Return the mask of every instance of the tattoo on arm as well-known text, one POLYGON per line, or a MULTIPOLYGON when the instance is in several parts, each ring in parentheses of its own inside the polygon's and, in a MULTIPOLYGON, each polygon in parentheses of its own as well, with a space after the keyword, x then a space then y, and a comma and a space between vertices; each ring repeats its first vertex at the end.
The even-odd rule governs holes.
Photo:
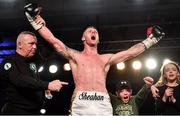
POLYGON ((74 53, 78 53, 79 55, 80 52, 74 49, 72 49, 66 46, 65 48, 67 48, 65 49, 71 53, 73 52, 74 53))
POLYGON ((70 48, 66 46, 65 47, 65 51, 67 52, 59 51, 58 53, 63 56, 67 58, 73 57, 73 53, 78 53, 79 55, 80 52, 76 50, 70 48))

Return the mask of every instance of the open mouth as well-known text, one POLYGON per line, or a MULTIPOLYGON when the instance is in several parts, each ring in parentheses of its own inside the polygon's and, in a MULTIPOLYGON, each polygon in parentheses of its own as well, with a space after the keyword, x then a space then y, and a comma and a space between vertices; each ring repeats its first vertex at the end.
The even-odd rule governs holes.
POLYGON ((128 100, 128 96, 122 98, 126 100, 127 98, 128 100))
POLYGON ((94 40, 96 39, 95 36, 92 36, 91 39, 94 40))
POLYGON ((169 77, 173 77, 175 75, 172 74, 170 75, 169 76, 169 77))

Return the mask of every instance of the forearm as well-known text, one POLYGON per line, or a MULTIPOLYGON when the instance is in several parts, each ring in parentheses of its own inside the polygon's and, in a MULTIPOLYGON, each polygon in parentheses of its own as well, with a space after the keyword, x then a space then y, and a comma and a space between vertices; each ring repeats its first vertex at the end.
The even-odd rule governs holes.
POLYGON ((142 42, 137 44, 136 44, 130 48, 128 50, 129 56, 135 57, 136 56, 140 54, 145 51, 145 46, 142 42))
POLYGON ((109 61, 111 65, 112 64, 115 64, 121 62, 123 62, 140 54, 145 51, 145 47, 143 43, 139 43, 133 46, 127 50, 118 52, 118 53, 112 55, 109 61))
POLYGON ((55 38, 51 31, 45 26, 42 26, 42 28, 38 30, 39 34, 47 41, 52 44, 53 44, 52 38, 53 40, 55 38))
POLYGON ((150 91, 150 88, 148 88, 144 85, 135 96, 136 103, 137 103, 139 107, 145 100, 150 91))
POLYGON ((143 100, 145 96, 150 92, 150 88, 146 88, 148 87, 144 85, 138 92, 136 95, 138 98, 143 98, 143 100))

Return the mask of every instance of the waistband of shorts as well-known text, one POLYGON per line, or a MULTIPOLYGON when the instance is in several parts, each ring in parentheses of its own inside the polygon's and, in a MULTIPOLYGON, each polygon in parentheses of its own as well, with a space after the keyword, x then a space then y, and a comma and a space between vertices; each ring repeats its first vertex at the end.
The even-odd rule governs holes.
POLYGON ((79 90, 75 91, 76 94, 80 94, 84 92, 88 93, 89 94, 96 94, 94 93, 101 95, 105 95, 103 96, 110 95, 106 92, 102 92, 96 91, 80 91, 79 90))
POLYGON ((74 95, 77 96, 104 96, 102 97, 106 99, 107 98, 108 99, 109 98, 109 94, 106 92, 90 91, 74 91, 74 95))

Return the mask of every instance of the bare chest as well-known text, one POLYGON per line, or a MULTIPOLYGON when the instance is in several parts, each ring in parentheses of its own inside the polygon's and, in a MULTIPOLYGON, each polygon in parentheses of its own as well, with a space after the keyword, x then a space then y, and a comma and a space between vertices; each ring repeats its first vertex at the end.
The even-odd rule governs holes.
POLYGON ((81 57, 83 58, 79 58, 77 63, 79 67, 84 68, 82 67, 86 68, 84 67, 93 68, 104 68, 105 64, 100 57, 81 57))

